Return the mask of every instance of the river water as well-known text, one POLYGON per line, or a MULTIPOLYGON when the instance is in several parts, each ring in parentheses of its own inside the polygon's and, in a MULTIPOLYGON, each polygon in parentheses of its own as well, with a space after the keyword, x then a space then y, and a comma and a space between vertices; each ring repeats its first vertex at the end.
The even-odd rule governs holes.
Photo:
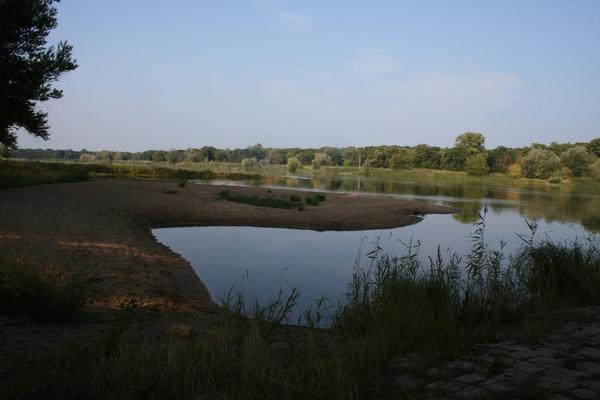
POLYGON ((506 256, 517 251, 524 237, 531 237, 530 224, 538 226, 534 238, 540 240, 548 238, 554 241, 582 240, 600 231, 600 196, 593 191, 569 187, 569 189, 538 186, 527 187, 487 185, 483 179, 480 184, 399 181, 381 178, 349 177, 329 177, 323 178, 272 176, 257 181, 237 182, 212 182, 216 184, 245 185, 256 185, 268 187, 288 187, 296 189, 383 195, 422 200, 452 206, 461 211, 451 215, 427 215, 419 223, 405 227, 381 230, 319 232, 307 230, 247 227, 196 227, 155 229, 153 233, 158 240, 189 260, 215 300, 219 300, 232 288, 243 293, 247 302, 265 301, 277 294, 280 289, 300 288, 299 309, 306 309, 321 295, 333 301, 343 296, 355 265, 365 260, 364 254, 373 249, 376 242, 392 254, 403 255, 408 251, 408 247, 418 245, 420 258, 424 264, 440 249, 442 256, 449 258, 451 253, 466 254, 472 245, 470 235, 481 216, 485 215, 485 240, 491 248, 499 248, 503 242, 506 256))

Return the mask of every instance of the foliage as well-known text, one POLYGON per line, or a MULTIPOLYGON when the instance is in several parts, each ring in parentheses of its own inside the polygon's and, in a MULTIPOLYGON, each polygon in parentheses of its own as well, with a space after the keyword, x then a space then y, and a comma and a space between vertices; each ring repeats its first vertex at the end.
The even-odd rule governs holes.
MULTIPOLYGON (((256 159, 258 165, 288 165, 290 172, 295 172, 303 165, 311 165, 315 170, 324 167, 328 172, 338 166, 355 167, 368 165, 368 168, 389 168, 398 170, 421 169, 436 169, 454 171, 464 171, 466 161, 469 157, 479 154, 486 154, 490 172, 508 173, 508 169, 511 165, 520 164, 523 158, 534 149, 569 158, 569 149, 590 145, 585 143, 551 143, 550 145, 534 144, 529 148, 510 148, 501 146, 490 150, 482 149, 485 138, 478 133, 457 140, 458 145, 450 148, 442 148, 420 144, 412 147, 402 146, 378 146, 337 148, 323 147, 319 149, 281 148, 267 148, 257 145, 241 149, 220 149, 210 146, 167 151, 157 150, 149 150, 134 153, 128 152, 73 150, 33 149, 18 149, 9 151, 12 158, 65 160, 78 160, 88 162, 103 160, 118 162, 122 164, 130 163, 143 164, 147 162, 163 163, 168 159, 171 164, 183 164, 186 169, 197 163, 208 163, 207 168, 232 170, 241 167, 241 162, 245 159, 256 159)), ((557 171, 552 170, 546 177, 557 171)), ((248 161, 243 162, 248 166, 248 161)))
POLYGON ((559 176, 552 176, 548 178, 548 183, 553 184, 558 184, 562 183, 562 178, 559 176))
POLYGON ((70 320, 83 306, 85 302, 89 285, 89 279, 67 275, 62 268, 54 266, 43 266, 26 264, 22 260, 2 254, 0 258, 0 312, 12 315, 27 315, 38 321, 45 322, 54 322, 58 323, 70 320))
POLYGON ((330 165, 332 164, 332 160, 330 156, 327 153, 323 152, 319 152, 315 153, 315 158, 311 161, 311 165, 313 169, 318 169, 322 166, 330 165))
POLYGON ((560 160, 558 156, 550 150, 546 150, 535 148, 533 148, 521 161, 524 176, 530 178, 535 178, 546 179, 560 168, 560 160))
POLYGON ((442 168, 447 170, 454 171, 463 171, 465 163, 469 153, 467 149, 463 147, 452 147, 454 148, 445 149, 442 153, 441 158, 442 168))
POLYGON ((17 142, 16 131, 21 128, 34 136, 49 139, 47 113, 36 108, 37 103, 62 97, 62 91, 51 86, 63 73, 76 69, 77 65, 71 56, 72 46, 65 41, 60 42, 55 46, 46 46, 47 36, 57 26, 55 0, 5 0, 0 3, 0 144, 9 148, 16 148, 17 142))
POLYGON ((250 169, 255 168, 258 164, 258 162, 256 158, 254 157, 250 158, 245 158, 241 161, 241 165, 243 169, 250 169))
POLYGON ((578 177, 588 174, 590 165, 594 160, 594 156, 588 152, 584 146, 576 146, 570 148, 561 154, 560 158, 562 165, 568 168, 572 171, 573 175, 578 177))
POLYGON ((507 172, 508 175, 514 178, 518 178, 522 177, 523 173, 522 166, 518 163, 513 163, 508 167, 507 172))
POLYGON ((0 161, 0 188, 10 188, 40 184, 44 184, 64 182, 74 182, 89 180, 89 173, 95 169, 94 165, 88 164, 84 165, 76 164, 51 163, 39 162, 16 161, 0 161))
POLYGON ((152 161, 156 162, 160 162, 165 161, 165 156, 163 152, 157 152, 159 151, 152 153, 152 161))
MULTIPOLYGON (((337 399, 405 398, 405 388, 393 383, 398 371, 398 356, 415 350, 422 360, 433 354, 434 363, 446 356, 461 354, 493 335, 503 326, 514 326, 533 314, 568 307, 600 305, 600 244, 594 239, 560 244, 534 241, 535 226, 531 238, 524 238, 524 247, 513 257, 507 258, 498 250, 488 248, 484 241, 485 220, 475 225, 472 249, 466 257, 451 256, 444 261, 441 250, 431 256, 428 265, 420 261, 418 244, 409 243, 404 254, 391 254, 378 243, 357 261, 346 297, 331 312, 334 322, 332 330, 298 329, 280 329, 277 324, 286 321, 298 298, 298 290, 281 291, 267 303, 248 304, 242 295, 231 291, 221 300, 224 312, 217 314, 201 336, 139 339, 131 334, 138 327, 126 325, 132 308, 128 307, 118 311, 117 340, 101 341, 98 346, 73 346, 61 353, 29 359, 21 380, 4 387, 7 397, 58 399, 147 398, 286 399, 304 398, 337 399)), ((326 307, 321 299, 307 321, 318 321, 326 307)))
POLYGON ((390 161, 390 168, 399 170, 410 169, 415 166, 416 156, 416 151, 409 149, 401 149, 393 155, 390 161))
POLYGON ((457 136, 455 142, 455 147, 463 148, 470 151, 479 152, 484 150, 485 136, 480 133, 467 132, 457 136))
POLYGON ((190 170, 179 168, 163 168, 151 165, 121 164, 110 163, 102 164, 80 163, 44 162, 18 161, 14 160, 7 161, 0 160, 0 188, 9 188, 42 184, 85 181, 93 177, 109 177, 133 179, 166 179, 182 181, 190 179, 202 179, 202 180, 219 178, 234 179, 256 179, 259 175, 231 172, 215 172, 208 170, 190 170))
POLYGON ((302 163, 295 157, 289 157, 287 161, 287 170, 290 172, 296 172, 297 170, 302 168, 302 163))
POLYGON ((226 200, 241 203, 248 204, 256 206, 289 209, 293 209, 304 210, 304 201, 308 205, 316 206, 327 199, 324 195, 316 194, 312 197, 307 195, 304 199, 296 195, 291 195, 287 197, 271 195, 265 196, 263 197, 255 195, 249 196, 238 194, 233 194, 227 190, 219 192, 218 198, 222 200, 226 200))
POLYGON ((591 169, 591 174, 595 179, 600 180, 600 159, 597 159, 591 166, 590 171, 591 169))
POLYGON ((600 158, 600 138, 596 138, 592 140, 591 140, 587 146, 588 151, 597 157, 600 158))
POLYGON ((559 171, 559 177, 564 180, 570 179, 573 175, 572 171, 567 167, 562 167, 559 171))
POLYGON ((489 169, 487 161, 487 153, 480 153, 478 154, 472 155, 467 158, 465 164, 465 172, 470 175, 477 176, 483 176, 489 174, 489 169))

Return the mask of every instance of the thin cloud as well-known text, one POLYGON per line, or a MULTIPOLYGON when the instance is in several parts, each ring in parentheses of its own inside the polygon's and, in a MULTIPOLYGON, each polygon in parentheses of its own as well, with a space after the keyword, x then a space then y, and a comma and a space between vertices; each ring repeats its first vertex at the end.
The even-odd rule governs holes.
POLYGON ((312 22, 310 18, 306 15, 302 13, 296 11, 286 10, 278 10, 273 12, 273 16, 274 15, 278 23, 285 26, 290 29, 298 31, 309 31, 312 27, 312 22))
POLYGON ((399 71, 400 69, 400 62, 390 54, 381 50, 372 50, 370 51, 361 53, 356 57, 346 62, 346 66, 351 73, 361 76, 380 76, 399 71))

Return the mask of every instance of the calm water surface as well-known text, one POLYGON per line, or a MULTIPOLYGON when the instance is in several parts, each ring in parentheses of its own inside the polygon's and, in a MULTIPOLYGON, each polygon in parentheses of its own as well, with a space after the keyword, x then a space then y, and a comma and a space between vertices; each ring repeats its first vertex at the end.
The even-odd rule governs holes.
MULTIPOLYGON (((440 183, 406 182, 352 177, 315 179, 282 177, 267 177, 262 180, 242 183, 270 187, 292 187, 307 190, 358 192, 365 194, 383 194, 405 198, 415 198, 459 208, 460 212, 452 215, 427 215, 418 224, 394 229, 336 232, 250 227, 202 227, 157 229, 153 231, 158 240, 189 260, 215 300, 219 299, 233 286, 244 293, 249 301, 266 300, 277 294, 279 289, 293 286, 301 289, 300 308, 306 308, 318 297, 323 295, 331 299, 339 298, 345 291, 354 267, 361 255, 373 249, 376 241, 389 251, 401 255, 406 252, 408 243, 420 243, 419 256, 424 262, 440 248, 446 257, 453 251, 464 255, 471 246, 469 236, 481 213, 486 209, 486 242, 493 248, 505 241, 507 254, 517 250, 522 240, 516 234, 530 235, 525 219, 538 223, 537 239, 548 237, 556 241, 572 240, 586 237, 600 230, 600 197, 593 193, 567 191, 548 188, 498 187, 440 183)), ((241 184, 238 182, 214 182, 220 184, 241 184)))

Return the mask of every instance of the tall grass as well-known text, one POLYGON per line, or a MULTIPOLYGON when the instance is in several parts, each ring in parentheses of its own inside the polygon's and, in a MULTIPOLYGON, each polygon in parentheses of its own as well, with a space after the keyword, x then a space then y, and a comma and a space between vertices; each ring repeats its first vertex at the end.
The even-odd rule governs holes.
MULTIPOLYGON (((515 256, 505 256, 502 249, 490 249, 485 242, 485 222, 483 218, 475 227, 471 251, 464 258, 454 254, 445 260, 439 250, 425 263, 419 260, 419 244, 410 244, 403 255, 390 254, 379 244, 357 262, 347 293, 341 304, 333 309, 333 326, 327 330, 281 327, 295 306, 298 290, 281 291, 270 302, 248 304, 242 295, 231 291, 222 299, 223 311, 204 335, 141 340, 122 333, 124 329, 120 324, 118 340, 101 341, 98 347, 81 351, 67 350, 51 357, 40 358, 28 372, 5 387, 22 398, 69 399, 87 398, 152 399, 355 399, 412 398, 392 379, 401 367, 395 361, 406 352, 424 352, 431 356, 451 356, 488 337, 508 323, 518 323, 530 312, 553 310, 560 307, 600 305, 600 244, 597 238, 557 244, 546 240, 536 241, 533 235, 525 241, 521 250, 515 256)), ((326 306, 321 303, 304 313, 306 325, 316 326, 326 306)))
POLYGON ((58 323, 68 321, 82 309, 87 297, 90 280, 82 277, 76 277, 65 273, 62 268, 50 265, 36 266, 22 262, 20 259, 0 254, 0 312, 9 315, 26 315, 38 321, 58 323))

